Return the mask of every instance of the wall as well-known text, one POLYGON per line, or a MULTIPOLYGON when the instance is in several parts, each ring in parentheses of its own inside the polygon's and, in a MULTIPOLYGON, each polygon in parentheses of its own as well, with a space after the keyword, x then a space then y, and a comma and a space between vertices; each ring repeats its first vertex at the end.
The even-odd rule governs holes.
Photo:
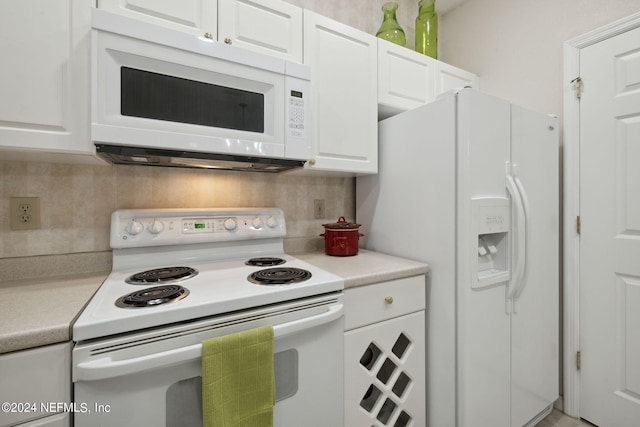
MULTIPOLYGON (((280 207, 285 209, 288 231, 284 249, 291 252, 321 249, 324 241, 318 236, 323 230, 322 223, 335 221, 341 215, 352 221, 355 216, 355 187, 353 178, 339 178, 180 169, 127 166, 105 166, 3 161, 0 151, 0 269, 3 273, 0 281, 77 272, 110 270, 109 231, 110 215, 113 210, 128 208, 203 207, 280 207), (42 229, 30 231, 11 231, 9 224, 9 202, 11 196, 36 196, 41 198, 42 229), (325 199, 326 220, 315 220, 313 213, 313 199, 325 199)), ((359 0, 354 2, 309 0, 290 0, 294 4, 312 10, 374 35, 382 21, 381 7, 384 1, 359 0)), ((412 0, 400 0, 399 16, 407 27, 417 10, 417 3, 412 0)))
POLYGON ((510 100, 538 111, 562 116, 563 90, 570 83, 563 80, 563 42, 618 19, 640 11, 640 0, 485 0, 468 0, 440 18, 440 59, 479 75, 481 90, 510 100))

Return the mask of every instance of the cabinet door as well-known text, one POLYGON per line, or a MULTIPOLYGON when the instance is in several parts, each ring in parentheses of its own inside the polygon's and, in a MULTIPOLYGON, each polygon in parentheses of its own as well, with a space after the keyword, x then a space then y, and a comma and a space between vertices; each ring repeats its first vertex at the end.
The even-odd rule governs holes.
POLYGON ((94 149, 89 136, 90 46, 90 2, 85 0, 23 0, 3 2, 0 18, 0 52, 4 61, 0 72, 0 147, 13 150, 28 151, 36 150, 65 153, 93 153, 94 149))
POLYGON ((450 90, 466 87, 479 88, 479 80, 477 76, 472 73, 442 62, 440 61, 435 61, 435 97, 450 90))
POLYGON ((23 406, 2 414, 0 418, 0 426, 12 425, 59 412, 63 409, 57 406, 70 403, 71 386, 70 357, 71 347, 70 343, 66 343, 0 355, 0 401, 23 405, 27 403, 34 405, 27 408, 23 406))
POLYGON ((218 0, 219 10, 218 40, 248 49, 296 62, 302 62, 302 31, 303 9, 281 0, 218 0))
POLYGON ((304 63, 311 66, 312 108, 312 160, 308 165, 311 169, 360 173, 377 173, 377 45, 375 37, 312 12, 304 10, 304 63))
POLYGON ((16 427, 70 427, 70 417, 69 413, 62 413, 55 415, 51 416, 42 418, 28 423, 20 424, 16 427))
POLYGON ((345 332, 345 426, 426 426, 425 395, 425 311, 420 311, 415 313, 345 332))
POLYGON ((214 40, 217 36, 217 0, 98 0, 99 8, 140 20, 165 26, 174 29, 191 33, 201 37, 208 32, 214 40))
POLYGON ((434 89, 434 71, 435 63, 434 59, 385 40, 378 39, 378 104, 379 119, 383 119, 407 110, 412 109, 435 100, 434 89))

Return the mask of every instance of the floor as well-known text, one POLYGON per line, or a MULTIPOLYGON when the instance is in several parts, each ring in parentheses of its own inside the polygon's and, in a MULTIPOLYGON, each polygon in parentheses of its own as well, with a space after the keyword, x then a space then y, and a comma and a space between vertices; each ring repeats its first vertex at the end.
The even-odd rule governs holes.
POLYGON ((554 409, 551 414, 539 423, 536 427, 594 427, 593 424, 570 417, 555 409, 554 409))

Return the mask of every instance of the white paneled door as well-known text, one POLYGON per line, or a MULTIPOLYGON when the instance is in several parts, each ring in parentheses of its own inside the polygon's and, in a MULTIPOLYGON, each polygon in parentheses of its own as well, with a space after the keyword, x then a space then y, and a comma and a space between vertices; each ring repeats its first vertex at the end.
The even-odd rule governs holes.
POLYGON ((584 83, 580 107, 580 211, 582 230, 580 241, 580 341, 581 353, 580 416, 601 427, 637 427, 640 422, 640 27, 586 47, 580 50, 580 75, 584 83))

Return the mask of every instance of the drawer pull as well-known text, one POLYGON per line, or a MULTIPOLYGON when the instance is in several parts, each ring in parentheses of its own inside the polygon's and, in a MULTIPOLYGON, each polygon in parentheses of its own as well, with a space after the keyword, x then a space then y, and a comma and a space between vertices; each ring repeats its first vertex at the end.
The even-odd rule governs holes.
POLYGON ((392 304, 394 300, 392 296, 388 296, 386 297, 385 298, 385 302, 388 304, 392 304))

